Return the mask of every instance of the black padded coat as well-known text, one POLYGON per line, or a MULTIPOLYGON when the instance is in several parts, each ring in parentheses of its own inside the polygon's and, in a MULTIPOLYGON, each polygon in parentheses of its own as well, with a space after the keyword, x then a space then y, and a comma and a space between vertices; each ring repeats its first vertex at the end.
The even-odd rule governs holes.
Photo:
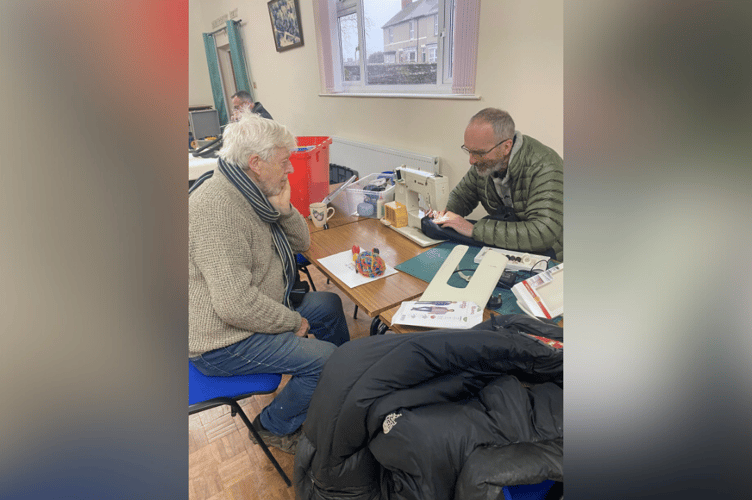
POLYGON ((297 498, 302 500, 343 499, 369 500, 382 499, 504 499, 501 488, 506 485, 538 483, 548 479, 563 481, 563 403, 562 396, 563 352, 531 337, 525 331, 562 341, 562 329, 522 315, 497 316, 470 330, 442 330, 428 333, 378 336, 351 341, 338 348, 327 362, 313 397, 296 454, 294 477, 297 498))

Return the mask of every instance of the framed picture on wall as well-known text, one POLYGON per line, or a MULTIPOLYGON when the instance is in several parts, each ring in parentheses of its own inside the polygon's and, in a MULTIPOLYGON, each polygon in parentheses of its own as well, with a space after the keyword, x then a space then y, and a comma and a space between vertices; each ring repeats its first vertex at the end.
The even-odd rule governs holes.
POLYGON ((268 5, 276 49, 279 53, 303 45, 303 40, 300 14, 298 0, 269 0, 268 5))

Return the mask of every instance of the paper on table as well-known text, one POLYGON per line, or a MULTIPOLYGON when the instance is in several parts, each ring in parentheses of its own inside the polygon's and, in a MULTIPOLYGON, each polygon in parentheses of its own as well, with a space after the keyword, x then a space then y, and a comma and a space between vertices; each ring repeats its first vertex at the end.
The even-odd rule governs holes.
POLYGON ((376 280, 397 273, 397 270, 387 264, 384 274, 378 277, 372 278, 363 276, 357 272, 352 257, 352 250, 346 250, 346 251, 331 255, 325 258, 319 259, 319 263, 329 270, 339 279, 345 283, 348 287, 353 288, 376 280))
POLYGON ((392 319, 393 324, 439 328, 469 329, 483 321, 483 309, 472 302, 464 301, 460 302, 446 301, 405 301, 392 319))

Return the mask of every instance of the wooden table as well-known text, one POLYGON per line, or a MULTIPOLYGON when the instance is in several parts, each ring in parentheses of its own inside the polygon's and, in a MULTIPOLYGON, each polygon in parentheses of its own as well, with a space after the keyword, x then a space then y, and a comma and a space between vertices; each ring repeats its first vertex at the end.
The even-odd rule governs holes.
POLYGON ((331 219, 329 229, 311 232, 311 246, 303 255, 334 283, 342 292, 371 317, 378 319, 379 314, 400 304, 404 301, 413 299, 422 295, 429 283, 401 272, 352 288, 347 286, 326 268, 319 263, 319 259, 351 249, 354 244, 366 249, 378 248, 381 256, 387 264, 393 267, 422 253, 428 249, 420 246, 375 219, 365 218, 332 227, 331 219))
MULTIPOLYGON (((362 218, 355 216, 347 215, 345 210, 340 211, 335 205, 336 212, 328 222, 329 229, 356 222, 357 222, 362 218)), ((306 219, 308 224, 309 230, 312 235, 317 232, 324 231, 324 227, 316 227, 311 220, 310 216, 306 219)))

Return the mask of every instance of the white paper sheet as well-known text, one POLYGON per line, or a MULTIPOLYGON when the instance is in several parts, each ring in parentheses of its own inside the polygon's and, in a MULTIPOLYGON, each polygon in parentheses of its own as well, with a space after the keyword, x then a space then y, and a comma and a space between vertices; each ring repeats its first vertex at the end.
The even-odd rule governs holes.
POLYGON ((319 260, 319 263, 329 270, 339 279, 345 283, 350 289, 385 277, 397 273, 397 270, 387 264, 384 274, 378 277, 372 278, 363 276, 357 272, 352 257, 352 250, 346 250, 346 251, 328 256, 319 260))
POLYGON ((439 328, 469 329, 483 321, 483 309, 471 302, 464 301, 460 302, 442 301, 404 301, 392 320, 393 324, 439 328))

